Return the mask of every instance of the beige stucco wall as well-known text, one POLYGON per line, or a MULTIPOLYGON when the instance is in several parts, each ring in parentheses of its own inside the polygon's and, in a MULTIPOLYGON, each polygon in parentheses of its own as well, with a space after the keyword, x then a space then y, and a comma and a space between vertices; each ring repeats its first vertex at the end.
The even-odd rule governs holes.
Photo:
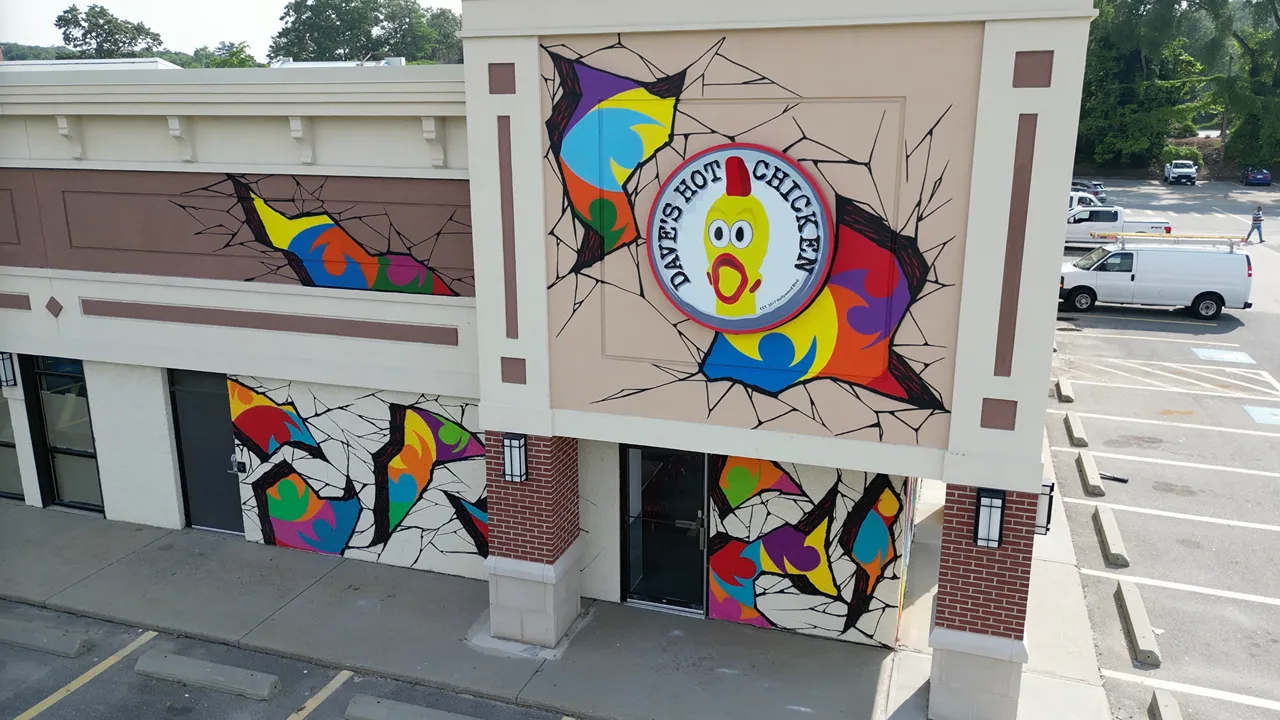
POLYGON ((623 187, 633 199, 640 240, 621 247, 588 267, 578 262, 584 229, 568 208, 554 155, 548 150, 545 166, 552 408, 946 448, 958 311, 983 32, 980 24, 955 24, 542 38, 543 113, 547 118, 560 91, 550 52, 644 83, 688 68, 675 111, 672 142, 639 167, 623 187), (686 155, 730 141, 754 143, 785 151, 816 177, 833 209, 836 194, 849 198, 916 242, 927 267, 926 279, 888 344, 927 385, 931 402, 901 401, 867 389, 871 376, 818 379, 770 395, 734 382, 708 382, 698 370, 715 334, 686 320, 663 296, 651 274, 642 240, 657 186, 686 155))

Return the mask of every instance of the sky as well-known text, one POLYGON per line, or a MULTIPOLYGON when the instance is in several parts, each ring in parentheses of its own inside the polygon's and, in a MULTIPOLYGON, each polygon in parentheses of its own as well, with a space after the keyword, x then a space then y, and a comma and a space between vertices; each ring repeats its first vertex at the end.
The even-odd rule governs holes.
MULTIPOLYGON (((52 25, 56 16, 74 2, 83 10, 90 4, 100 4, 122 19, 142 22, 160 34, 167 48, 188 53, 203 45, 214 47, 219 41, 248 42, 252 53, 259 61, 264 60, 271 38, 281 27, 280 16, 286 0, 0 0, 0 41, 37 45, 61 45, 61 33, 52 25)), ((460 12, 461 0, 427 0, 423 6, 447 7, 460 12)))

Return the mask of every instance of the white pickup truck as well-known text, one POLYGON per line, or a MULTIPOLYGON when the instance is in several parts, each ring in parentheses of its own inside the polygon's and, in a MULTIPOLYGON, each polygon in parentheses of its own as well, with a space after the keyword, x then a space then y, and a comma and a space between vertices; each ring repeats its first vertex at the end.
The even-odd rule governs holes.
POLYGON ((1176 160, 1164 166, 1164 181, 1169 184, 1182 183, 1193 185, 1197 184, 1198 169, 1194 162, 1187 160, 1176 160))
POLYGON ((1105 244, 1109 240, 1093 238, 1090 233, 1149 233, 1159 235, 1172 233, 1171 223, 1166 219, 1155 217, 1130 217, 1124 208, 1113 206, 1087 207, 1081 205, 1067 214, 1066 245, 1096 245, 1105 244))

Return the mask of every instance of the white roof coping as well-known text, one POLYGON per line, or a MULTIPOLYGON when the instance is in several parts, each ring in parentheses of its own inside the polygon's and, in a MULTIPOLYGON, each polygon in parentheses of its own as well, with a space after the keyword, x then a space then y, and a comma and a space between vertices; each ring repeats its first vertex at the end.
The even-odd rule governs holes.
POLYGON ((85 59, 41 60, 25 60, 11 61, 7 60, 0 62, 0 71, 44 71, 75 70, 79 71, 92 70, 147 69, 179 70, 183 67, 158 57, 145 58, 85 59))

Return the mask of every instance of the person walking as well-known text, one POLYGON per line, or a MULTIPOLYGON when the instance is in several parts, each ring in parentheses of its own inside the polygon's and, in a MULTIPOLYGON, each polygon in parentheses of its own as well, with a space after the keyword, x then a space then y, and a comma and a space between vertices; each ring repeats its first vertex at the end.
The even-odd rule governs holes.
POLYGON ((1263 220, 1262 207, 1258 205, 1252 217, 1251 229, 1245 239, 1247 243, 1256 232, 1259 238, 1258 243, 1265 243, 1262 231, 1263 220))

